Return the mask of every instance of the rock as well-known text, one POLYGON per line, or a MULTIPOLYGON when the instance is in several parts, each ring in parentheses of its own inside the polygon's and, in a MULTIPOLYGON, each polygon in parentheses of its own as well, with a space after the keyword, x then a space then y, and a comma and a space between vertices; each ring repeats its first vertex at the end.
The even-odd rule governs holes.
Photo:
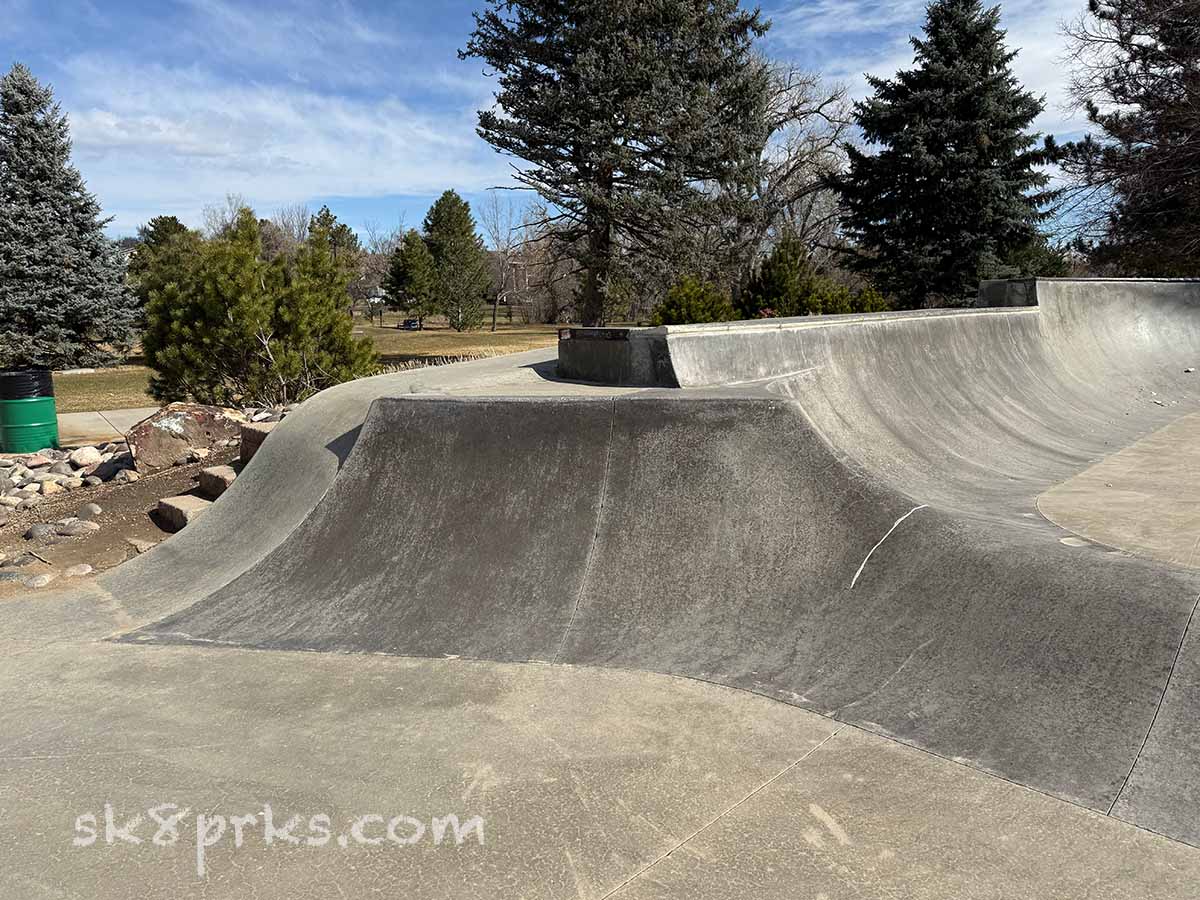
POLYGON ((98 486, 104 483, 102 478, 94 475, 88 475, 82 479, 84 485, 91 487, 98 486))
POLYGON ((14 495, 6 495, 4 496, 0 496, 0 507, 8 509, 15 508, 19 505, 23 498, 18 497, 14 495))
POLYGON ((81 506, 77 514, 77 518, 82 520, 89 521, 93 520, 100 515, 103 511, 101 506, 93 502, 89 502, 81 506))
POLYGON ((57 526, 62 526, 71 524, 80 520, 78 517, 72 516, 73 517, 68 517, 58 520, 54 523, 57 526))
POLYGON ((131 483, 139 480, 140 476, 135 470, 129 469, 122 469, 115 474, 111 479, 112 483, 120 484, 131 483))
POLYGON ((10 469, 18 464, 16 460, 10 457, 0 457, 0 469, 10 469))
POLYGON ((42 492, 42 482, 32 482, 32 481, 22 486, 20 493, 31 496, 42 492))
POLYGON ((93 567, 85 563, 80 563, 69 567, 63 571, 63 576, 67 578, 74 578, 86 576, 93 571, 93 567))
POLYGON ((0 527, 6 525, 11 515, 11 509, 7 506, 0 506, 0 527))
POLYGON ((66 537, 71 537, 80 536, 100 530, 100 525, 94 522, 80 520, 67 525, 58 526, 56 530, 59 535, 66 537))
POLYGON ((276 422, 261 422, 259 423, 247 423, 242 426, 240 434, 241 441, 240 458, 243 463, 248 463, 270 433, 276 426, 276 422))
POLYGON ((84 468, 98 464, 102 461, 102 455, 103 451, 93 446, 85 446, 72 451, 69 456, 69 463, 76 468, 84 468))
POLYGON ((64 488, 71 490, 82 488, 84 485, 84 480, 79 478, 69 478, 63 480, 61 483, 64 488))
POLYGON ((67 476, 71 476, 73 474, 74 470, 69 462, 57 462, 52 465, 49 470, 50 473, 67 476))
POLYGON ((1193 373, 1197 370, 1193 367, 1189 367, 1184 369, 1184 372, 1189 374, 1193 373))
POLYGON ((237 472, 233 467, 226 465, 210 467, 202 470, 199 474, 199 490, 205 497, 215 500, 229 488, 237 477, 237 472))
POLYGON ((57 579, 57 573, 44 573, 38 575, 26 577, 21 581, 26 588, 37 589, 45 587, 57 579))
POLYGON ((110 480, 120 471, 133 468, 134 462, 132 455, 128 453, 118 453, 96 465, 79 470, 84 476, 93 475, 104 481, 110 480))
POLYGON ((162 499, 158 503, 157 511, 160 518, 171 530, 177 531, 183 529, 186 525, 195 520, 210 508, 213 502, 203 498, 190 495, 181 495, 162 499))
POLYGON ((195 463, 206 460, 211 454, 211 450, 204 448, 192 448, 189 454, 189 462, 195 463))
POLYGON ((19 568, 30 565, 37 561, 36 558, 28 554, 21 554, 21 555, 7 559, 0 565, 4 568, 19 568))
POLYGON ((37 483, 56 482, 62 479, 61 475, 49 471, 36 474, 32 477, 31 481, 37 483))
POLYGON ((50 465, 54 460, 39 453, 25 456, 22 461, 26 467, 32 469, 50 465))
POLYGON ((145 473, 170 466, 174 461, 195 448, 212 448, 220 441, 237 436, 245 418, 239 411, 218 407, 174 402, 134 427, 127 433, 127 441, 139 472, 145 473))
POLYGON ((146 552, 156 546, 157 542, 134 538, 127 538, 126 542, 139 554, 146 552))
POLYGON ((42 540, 54 534, 55 532, 55 526, 44 523, 35 523, 28 528, 24 535, 26 540, 42 540))
POLYGON ((42 502, 41 498, 36 496, 21 500, 21 501, 16 508, 19 510, 26 510, 34 508, 42 502))
POLYGON ((58 493, 65 492, 66 488, 62 484, 51 481, 47 481, 42 484, 42 494, 48 496, 58 493))

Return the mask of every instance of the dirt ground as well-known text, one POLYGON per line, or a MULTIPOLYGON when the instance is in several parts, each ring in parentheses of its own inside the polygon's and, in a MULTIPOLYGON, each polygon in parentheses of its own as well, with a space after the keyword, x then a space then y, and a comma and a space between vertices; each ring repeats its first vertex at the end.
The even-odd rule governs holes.
MULTIPOLYGON (((215 453, 203 462, 170 468, 127 484, 108 483, 91 488, 82 488, 53 498, 32 509, 14 512, 7 524, 0 528, 0 551, 6 558, 0 565, 0 572, 18 572, 23 576, 63 570, 79 563, 91 564, 96 574, 120 564, 139 552, 129 540, 157 543, 171 534, 157 522, 155 512, 159 498, 195 492, 199 470, 211 466, 227 464, 237 457, 237 448, 230 448, 215 453), (76 515, 80 507, 89 502, 97 503, 103 510, 94 520, 101 526, 100 530, 80 537, 56 537, 45 541, 27 540, 23 537, 29 526, 37 522, 52 522, 76 515), (27 565, 13 566, 11 561, 31 556, 27 565)), ((0 598, 30 592, 20 581, 0 581, 0 598)), ((70 584, 61 576, 42 590, 51 591, 70 584)))

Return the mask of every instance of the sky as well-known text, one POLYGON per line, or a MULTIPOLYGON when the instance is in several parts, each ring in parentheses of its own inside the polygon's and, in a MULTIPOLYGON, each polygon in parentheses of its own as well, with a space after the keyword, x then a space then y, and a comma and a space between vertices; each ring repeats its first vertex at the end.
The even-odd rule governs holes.
MULTIPOLYGON (((476 111, 491 104, 494 83, 478 60, 458 61, 481 0, 0 0, 0 68, 20 60, 53 89, 71 124, 76 165, 110 217, 110 235, 126 236, 155 214, 174 214, 190 225, 200 225, 204 206, 241 194, 263 217, 288 204, 327 205, 353 228, 419 226, 426 209, 444 189, 454 188, 476 204, 492 186, 511 185, 511 162, 475 135, 476 111)), ((763 1, 762 10, 773 22, 763 50, 847 85, 853 97, 866 94, 865 73, 889 76, 913 61, 909 36, 921 29, 924 0, 809 0, 802 2, 763 1)), ((1061 21, 1077 14, 1085 0, 1011 0, 1001 6, 1010 48, 1021 50, 1013 68, 1028 88, 1047 98, 1037 129, 1066 138, 1079 135, 1082 121, 1066 107, 1061 21)))

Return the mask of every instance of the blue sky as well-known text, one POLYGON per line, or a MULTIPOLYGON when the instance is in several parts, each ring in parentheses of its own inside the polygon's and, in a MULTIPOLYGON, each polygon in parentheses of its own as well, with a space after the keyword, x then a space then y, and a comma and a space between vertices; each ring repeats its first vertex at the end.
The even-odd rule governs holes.
MULTIPOLYGON (((199 225, 202 208, 230 192, 243 194, 263 216, 292 203, 326 204, 357 229, 366 223, 418 225, 433 198, 448 186, 475 200, 491 186, 510 183, 508 163, 474 133, 475 110, 490 103, 492 86, 477 61, 461 62, 455 56, 472 28, 471 13, 483 0, 292 0, 0 0, 0 67, 22 60, 53 87, 72 124, 76 164, 113 219, 112 234, 128 234, 152 215, 171 213, 199 225)), ((808 2, 763 2, 773 24, 766 51, 847 84, 856 96, 864 94, 863 72, 888 75, 912 62, 908 38, 923 21, 923 1, 812 0, 808 2)), ((1064 106, 1065 79, 1059 23, 1084 8, 1083 0, 1015 0, 1002 5, 1010 46, 1022 50, 1014 68, 1029 88, 1048 97, 1038 128, 1062 136, 1077 134, 1080 124, 1064 106)))

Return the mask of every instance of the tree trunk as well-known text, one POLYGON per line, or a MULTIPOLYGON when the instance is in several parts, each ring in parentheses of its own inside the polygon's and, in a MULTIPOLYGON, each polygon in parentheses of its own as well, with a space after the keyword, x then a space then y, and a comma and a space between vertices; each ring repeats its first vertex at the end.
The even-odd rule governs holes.
POLYGON ((588 234, 589 258, 580 311, 581 323, 586 327, 602 326, 604 317, 604 288, 610 268, 612 247, 611 236, 611 226, 605 221, 599 224, 588 234))

